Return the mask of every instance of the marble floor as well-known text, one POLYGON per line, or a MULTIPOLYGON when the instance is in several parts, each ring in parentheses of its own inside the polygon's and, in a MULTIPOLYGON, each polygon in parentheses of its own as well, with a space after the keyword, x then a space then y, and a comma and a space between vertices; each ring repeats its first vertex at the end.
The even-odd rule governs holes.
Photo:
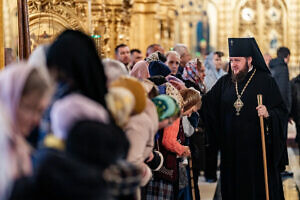
POLYGON ((294 173, 294 177, 292 178, 284 179, 283 182, 284 191, 285 199, 288 200, 298 200, 300 199, 299 196, 300 180, 300 176, 299 157, 299 153, 298 149, 294 148, 290 148, 288 149, 289 155, 289 159, 290 165, 289 165, 287 170, 292 172, 294 173))
MULTIPOLYGON (((290 145, 290 147, 288 147, 289 161, 289 165, 286 171, 290 171, 294 173, 294 176, 291 178, 287 178, 283 179, 283 186, 284 190, 285 200, 300 200, 299 192, 300 184, 300 167, 299 163, 300 161, 299 150, 294 145, 290 145)), ((200 178, 199 176, 199 186, 201 198, 201 200, 221 200, 219 188, 217 183, 206 183, 204 179, 205 178, 201 176, 200 178)), ((288 137, 292 142, 294 137, 295 139, 296 132, 294 126, 290 125, 289 126, 289 132, 288 137)))

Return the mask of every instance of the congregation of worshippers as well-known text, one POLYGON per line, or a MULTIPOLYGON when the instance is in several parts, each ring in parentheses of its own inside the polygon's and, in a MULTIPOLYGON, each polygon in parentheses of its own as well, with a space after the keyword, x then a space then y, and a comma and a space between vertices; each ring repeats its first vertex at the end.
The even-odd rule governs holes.
POLYGON ((165 200, 180 199, 201 199, 198 182, 201 175, 207 183, 219 183, 223 200, 255 200, 266 199, 266 195, 273 199, 284 199, 281 175, 288 163, 286 145, 287 123, 291 116, 298 126, 297 91, 299 94, 299 77, 289 83, 287 63, 290 55, 288 48, 282 47, 278 49, 276 58, 265 60, 254 38, 228 38, 229 58, 225 58, 223 51, 213 51, 200 58, 193 57, 186 45, 177 43, 168 51, 159 44, 150 44, 144 54, 138 49, 131 49, 127 44, 121 44, 115 47, 115 59, 101 58, 92 38, 79 31, 73 30, 65 30, 50 44, 38 46, 32 53, 29 59, 8 65, 0 72, 0 199, 46 200, 69 199, 87 200, 142 199, 165 200), (262 103, 257 102, 258 94, 262 94, 262 103), (265 142, 261 140, 262 128, 264 130, 265 142))

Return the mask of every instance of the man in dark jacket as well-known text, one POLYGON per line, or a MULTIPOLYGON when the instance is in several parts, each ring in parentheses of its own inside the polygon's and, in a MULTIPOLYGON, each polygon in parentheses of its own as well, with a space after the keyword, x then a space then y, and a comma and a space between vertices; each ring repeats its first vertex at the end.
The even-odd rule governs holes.
MULTIPOLYGON (((291 89, 289 79, 289 75, 288 64, 290 57, 290 50, 286 47, 280 47, 277 51, 277 58, 271 60, 269 64, 270 70, 278 86, 283 100, 289 113, 290 113, 291 109, 291 89)), ((287 117, 284 123, 284 139, 287 140, 288 124, 288 119, 287 117)), ((287 147, 285 149, 284 156, 283 154, 284 158, 285 165, 289 164, 288 158, 287 147)), ((284 176, 292 176, 293 174, 289 172, 286 171, 281 174, 284 176)))
POLYGON ((270 68, 272 75, 274 78, 279 88, 280 92, 289 112, 290 112, 291 108, 291 90, 289 80, 289 75, 288 64, 290 57, 290 52, 288 48, 284 47, 280 47, 277 51, 277 58, 271 60, 270 63, 270 68))
POLYGON ((297 133, 296 138, 296 143, 297 141, 299 148, 300 146, 300 73, 296 78, 292 79, 291 83, 292 99, 291 116, 293 119, 296 125, 296 129, 297 133))

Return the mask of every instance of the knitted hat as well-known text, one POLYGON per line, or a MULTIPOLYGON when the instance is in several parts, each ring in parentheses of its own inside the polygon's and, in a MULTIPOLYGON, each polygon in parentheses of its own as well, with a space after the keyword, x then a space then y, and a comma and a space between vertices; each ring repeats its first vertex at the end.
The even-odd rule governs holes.
POLYGON ((178 105, 180 109, 183 108, 183 99, 180 93, 173 85, 169 83, 165 83, 165 84, 158 86, 159 90, 159 93, 162 94, 166 94, 170 96, 174 99, 175 99, 175 100, 178 105))

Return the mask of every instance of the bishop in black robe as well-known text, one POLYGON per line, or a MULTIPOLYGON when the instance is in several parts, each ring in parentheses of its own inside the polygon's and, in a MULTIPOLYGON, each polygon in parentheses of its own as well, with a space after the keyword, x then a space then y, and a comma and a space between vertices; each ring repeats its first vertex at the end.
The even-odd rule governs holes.
MULTIPOLYGON (((244 39, 249 39, 251 42, 235 52, 230 51, 230 56, 251 56, 253 59, 252 64, 252 68, 247 74, 244 79, 238 82, 238 93, 240 94, 253 72, 254 74, 241 97, 243 104, 238 116, 234 104, 237 99, 236 87, 234 81, 232 81, 231 72, 221 78, 210 91, 207 95, 202 98, 202 103, 201 113, 203 116, 208 134, 210 145, 220 145, 221 155, 221 191, 223 200, 266 200, 264 177, 263 159, 259 117, 256 108, 258 106, 257 99, 257 94, 262 94, 263 98, 263 105, 265 105, 269 114, 268 118, 264 119, 267 156, 268 176, 269 192, 271 200, 280 200, 284 199, 282 183, 280 171, 284 169, 284 164, 282 160, 284 149, 283 120, 287 115, 287 111, 277 86, 264 62, 254 38, 241 38, 244 39), (244 47, 249 52, 240 54, 244 47)), ((238 46, 239 40, 233 40, 238 46)))

